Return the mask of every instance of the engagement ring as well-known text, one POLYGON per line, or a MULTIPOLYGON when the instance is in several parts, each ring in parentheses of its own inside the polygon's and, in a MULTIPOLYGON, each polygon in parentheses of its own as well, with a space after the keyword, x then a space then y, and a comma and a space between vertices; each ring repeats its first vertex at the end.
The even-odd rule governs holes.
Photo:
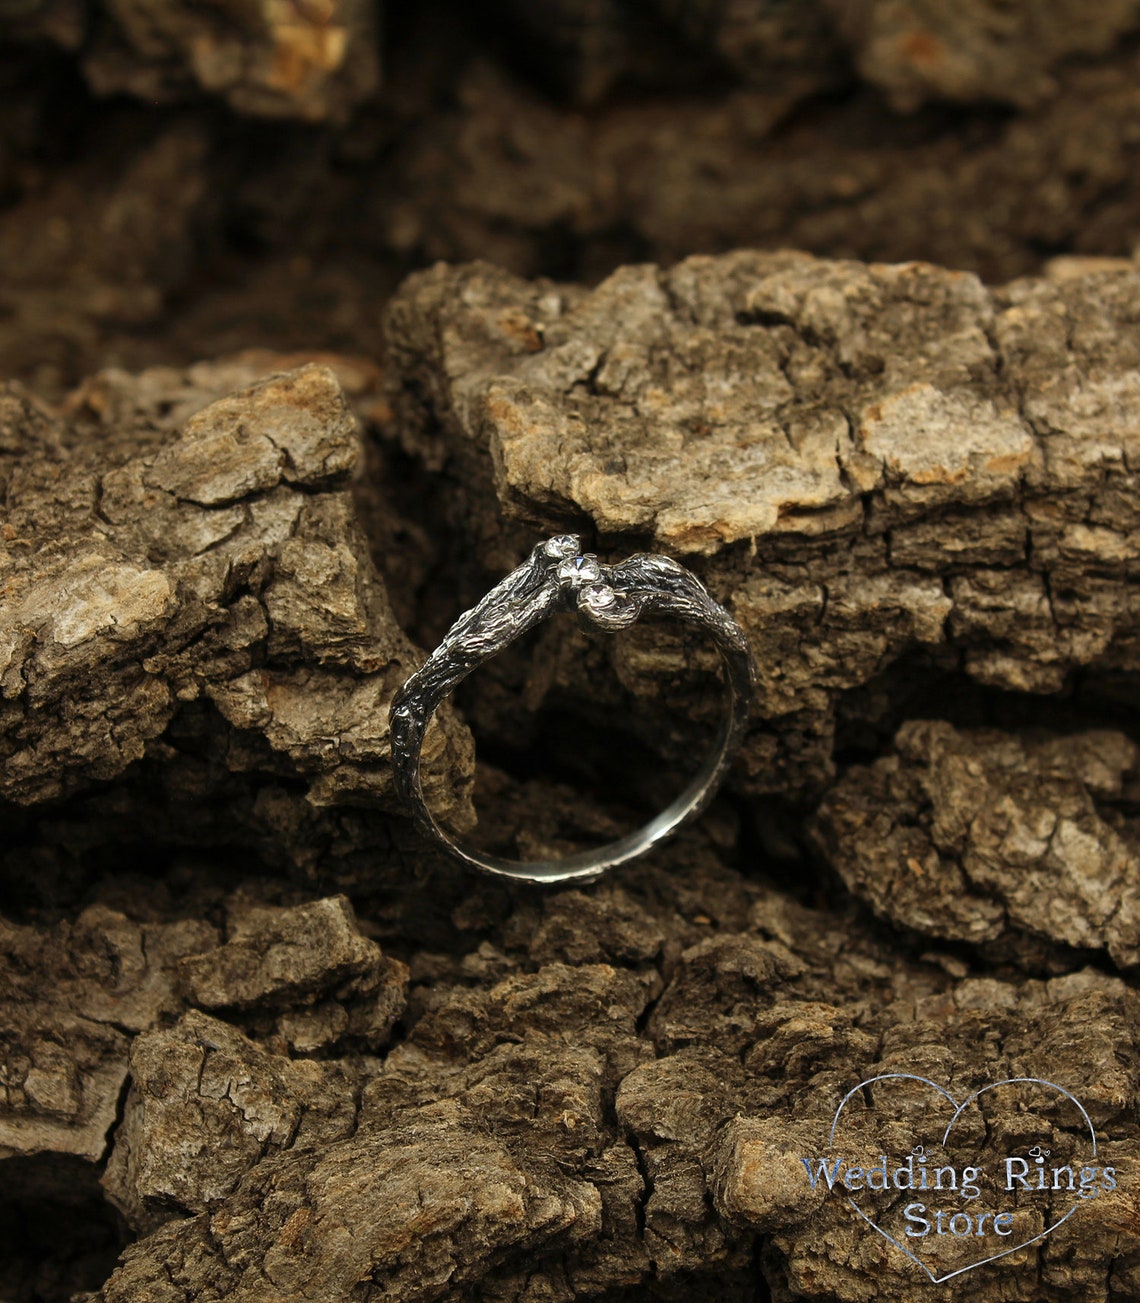
POLYGON ((390 710, 391 749, 397 790, 423 832, 464 863, 487 872, 526 880, 550 882, 595 878, 608 869, 634 859, 701 812, 711 800, 744 733, 755 682, 755 671, 747 640, 742 630, 692 573, 665 555, 637 554, 611 567, 591 554, 582 555, 578 536, 560 535, 537 545, 528 559, 457 620, 428 660, 397 692, 390 710), (472 671, 558 610, 576 609, 582 623, 613 631, 627 628, 646 614, 668 614, 706 630, 712 638, 722 658, 726 691, 726 711, 710 755, 688 786, 670 805, 641 829, 602 847, 551 860, 515 862, 452 841, 425 806, 419 775, 421 746, 430 719, 438 706, 472 671))

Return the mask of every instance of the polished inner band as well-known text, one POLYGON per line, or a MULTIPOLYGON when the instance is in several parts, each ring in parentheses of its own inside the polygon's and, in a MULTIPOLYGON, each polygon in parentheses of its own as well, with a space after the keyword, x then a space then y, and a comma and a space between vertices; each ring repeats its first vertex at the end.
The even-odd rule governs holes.
POLYGON ((705 808, 723 778, 745 730, 755 684, 754 663, 743 631, 692 573, 668 557, 641 553, 613 566, 602 565, 594 555, 582 555, 578 536, 560 535, 537 545, 528 560, 501 581, 473 608, 460 617, 422 667, 397 692, 390 710, 391 745, 397 791, 423 832, 451 854, 472 867, 498 875, 543 882, 590 879, 647 851, 705 808), (477 667, 560 609, 576 609, 582 623, 613 631, 627 628, 647 613, 671 615, 706 630, 716 643, 724 668, 728 707, 709 757, 680 795, 644 827, 607 845, 554 860, 512 861, 452 842, 425 805, 420 780, 420 752, 429 721, 442 700, 477 667))

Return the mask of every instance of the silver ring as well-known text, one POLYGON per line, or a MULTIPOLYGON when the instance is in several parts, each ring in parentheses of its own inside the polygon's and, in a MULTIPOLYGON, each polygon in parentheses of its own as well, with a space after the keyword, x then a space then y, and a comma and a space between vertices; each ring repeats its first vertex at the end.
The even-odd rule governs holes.
POLYGON ((690 571, 664 555, 637 554, 614 566, 602 565, 593 554, 582 555, 578 536, 562 534, 536 545, 529 558, 453 624, 438 648, 398 691, 390 708, 390 737, 396 789, 422 832, 467 865, 491 873, 524 880, 551 882, 593 878, 646 852, 708 806, 745 731, 755 685, 755 668, 745 633, 690 571), (509 860, 454 843, 437 823, 423 800, 419 771, 421 747, 429 721, 442 700, 476 668, 558 610, 576 609, 582 624, 613 631, 629 627, 647 613, 668 614, 708 631, 722 657, 728 706, 710 755, 684 791, 646 826, 605 846, 559 859, 521 862, 509 860))

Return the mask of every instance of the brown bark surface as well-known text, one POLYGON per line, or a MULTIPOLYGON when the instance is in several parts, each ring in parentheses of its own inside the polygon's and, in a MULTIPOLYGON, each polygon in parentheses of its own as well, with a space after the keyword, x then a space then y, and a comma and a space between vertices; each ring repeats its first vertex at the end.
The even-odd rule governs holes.
MULTIPOLYGON (((960 1094, 1012 1077, 1061 1078, 1094 1118, 1103 1159, 1126 1171, 1137 1155, 1137 858, 1130 815, 1137 749, 1120 731, 1038 730, 917 719, 890 733, 915 704, 1058 693, 1079 667, 1092 701, 1135 671, 1131 547, 1136 487, 1129 468, 1140 276, 1126 269, 988 290, 963 274, 746 254, 622 272, 591 292, 472 266, 414 277, 389 308, 388 404, 348 361, 337 363, 358 408, 380 416, 366 443, 334 369, 316 364, 258 377, 274 360, 96 378, 56 414, 16 390, 6 398, 5 745, 12 842, 5 862, 30 920, 5 930, 5 1096, 0 1133, 8 1157, 73 1156, 92 1164, 136 1240, 100 1299, 408 1298, 562 1297, 766 1281, 776 1298, 912 1298, 915 1279, 888 1266, 844 1204, 805 1196, 799 1160, 821 1148, 838 1099, 855 1081, 893 1070, 920 1073, 960 1094), (750 631, 762 674, 757 719, 734 780, 742 798, 648 861, 588 890, 506 889, 456 874, 408 832, 389 800, 386 705, 417 655, 392 614, 378 550, 402 526, 381 469, 409 453, 422 461, 452 543, 434 562, 449 587, 417 608, 404 564, 390 580, 423 628, 465 602, 540 532, 580 525, 607 551, 659 547, 690 562, 750 631), (815 807, 812 845, 845 881, 802 903, 770 880, 794 869, 757 792, 815 807), (141 884, 100 859, 109 836, 163 848, 141 884), (835 774, 836 728, 881 737, 882 759, 835 774), (42 900, 91 896, 74 921, 45 924, 42 900), (344 896, 313 897, 325 882, 354 892, 367 933, 344 896), (890 926, 879 931, 855 906, 862 897, 890 926), (366 461, 381 471, 350 492, 366 461), (218 842, 247 858, 215 860, 218 842)), ((521 854, 577 846, 634 822, 679 771, 717 697, 705 648, 649 623, 623 643, 545 630, 532 652, 487 669, 468 698, 470 723, 509 760, 482 779, 486 837, 521 854), (569 702, 612 751, 637 744, 660 763, 618 785, 596 748, 560 757, 569 702), (510 753, 526 746, 551 772, 513 771, 510 753)), ((1076 1230, 941 1286, 952 1296, 1133 1297, 1140 1251, 1125 1183, 1086 1209, 1076 1230)), ((457 827, 470 825, 471 738, 456 714, 445 714, 431 751, 431 798, 457 827)), ((1060 1154, 1078 1143, 1071 1122, 1011 1098, 986 1114, 991 1129, 1025 1135, 1027 1106, 1060 1154)))
MULTIPOLYGON (((450 465, 453 512, 486 555, 505 567, 536 528, 581 527, 605 550, 649 545, 688 559, 751 636, 760 672, 760 723, 744 755, 751 790, 797 794, 816 790, 832 775, 836 728, 874 729, 900 708, 898 680, 953 674, 1006 692, 1057 692, 1078 668, 1106 676, 1135 672, 1134 441, 1140 425, 1140 275, 1127 269, 985 289, 974 277, 922 265, 866 266, 785 254, 740 254, 622 270, 591 292, 518 280, 492 267, 438 268, 410 279, 388 308, 400 438, 429 465, 450 465)), ((639 696, 659 696, 677 672, 672 648, 655 657, 650 633, 638 634, 636 652, 610 650, 633 719, 639 696)), ((537 690, 591 693, 591 660, 562 657, 537 690)), ((647 731, 660 726, 660 711, 643 712, 647 731)))
MULTIPOLYGON (((0 0, 0 1303, 132 1303, 716 1301, 1131 1300, 1140 1298, 1140 478, 1140 109, 1137 1, 937 4, 934 0, 571 0, 389 6, 363 0, 200 5, 139 0, 0 0), (386 716, 392 695, 457 616, 547 534, 572 529, 606 560, 661 550, 694 569, 749 633, 760 674, 755 719, 723 795, 697 824, 650 856, 587 887, 541 889, 466 875, 418 837, 394 800, 386 716), (1090 1162, 1085 1122, 1067 1099, 1015 1079, 1063 1083, 1096 1129, 1096 1167, 1117 1173, 1052 1233, 1066 1195, 1016 1193, 1016 1252, 936 1285, 859 1217, 897 1218, 903 1198, 869 1188, 852 1204, 804 1180, 849 1090, 881 1074, 916 1074, 966 1101, 957 1162, 1045 1148, 1058 1166, 1090 1162)), ((556 856, 623 834, 659 811, 695 767, 718 719, 717 662, 699 635, 649 621, 614 639, 554 620, 473 676, 428 732, 424 774, 429 804, 449 827, 506 856, 556 856)), ((947 1103, 899 1082, 861 1092, 841 1142, 865 1164, 911 1151, 921 1121, 947 1103)), ((952 1239, 923 1258, 942 1274, 970 1265, 970 1247, 952 1239)))
POLYGON ((669 0, 563 0, 537 8, 508 0, 477 8, 438 0, 382 15, 358 0, 266 6, 12 0, 0 10, 0 86, 11 109, 0 124, 0 374, 30 377, 57 395, 106 363, 191 362, 256 345, 375 353, 380 344, 376 306, 407 270, 434 261, 485 258, 516 273, 595 281, 621 264, 751 247, 794 248, 873 261, 919 258, 1002 282, 1036 271, 1052 253, 1129 257, 1140 232, 1136 34, 1140 21, 1134 0, 1020 2, 824 4, 818 0, 677 4, 669 0), (381 88, 375 92, 375 29, 385 31, 381 88))

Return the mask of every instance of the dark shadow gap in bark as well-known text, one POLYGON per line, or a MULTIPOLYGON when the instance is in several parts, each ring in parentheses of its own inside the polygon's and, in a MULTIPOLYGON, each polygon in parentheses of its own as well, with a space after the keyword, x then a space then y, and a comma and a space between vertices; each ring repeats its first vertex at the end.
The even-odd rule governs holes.
POLYGON ((117 1214, 104 1198, 96 1168, 81 1159, 56 1154, 0 1160, 0 1293, 8 1303, 65 1303, 78 1292, 98 1289, 114 1267, 115 1261, 130 1237, 117 1214))

